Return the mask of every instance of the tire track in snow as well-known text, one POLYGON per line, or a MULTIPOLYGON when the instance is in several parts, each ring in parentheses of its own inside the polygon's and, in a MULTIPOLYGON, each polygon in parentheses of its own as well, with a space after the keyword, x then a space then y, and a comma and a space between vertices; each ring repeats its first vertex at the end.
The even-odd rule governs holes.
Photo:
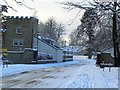
POLYGON ((85 65, 81 67, 78 71, 76 78, 75 77, 74 81, 72 81, 68 84, 67 88, 74 88, 72 87, 77 88, 108 88, 108 85, 107 85, 105 80, 102 74, 98 71, 101 71, 99 69, 101 68, 98 68, 92 65, 91 67, 91 65, 87 66, 89 65, 85 65))

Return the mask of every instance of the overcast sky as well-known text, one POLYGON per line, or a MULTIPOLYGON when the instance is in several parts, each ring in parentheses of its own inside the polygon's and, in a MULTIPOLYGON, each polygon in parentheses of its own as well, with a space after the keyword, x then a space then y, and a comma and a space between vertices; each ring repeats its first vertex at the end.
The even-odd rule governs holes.
MULTIPOLYGON (((68 12, 68 11, 62 8, 63 7, 65 6, 58 3, 56 2, 64 2, 66 1, 65 0, 32 0, 34 1, 30 0, 24 0, 27 6, 31 7, 36 9, 37 12, 36 15, 39 19, 39 21, 45 22, 48 18, 52 17, 56 17, 55 18, 57 21, 62 23, 65 24, 66 31, 67 35, 65 37, 66 40, 68 40, 68 37, 72 30, 76 28, 80 23, 80 19, 83 14, 84 11, 81 11, 80 14, 71 25, 68 25, 71 21, 75 17, 79 10, 78 9, 71 11, 68 12)), ((30 16, 32 15, 34 11, 31 10, 25 7, 22 7, 13 2, 13 0, 5 0, 8 1, 9 4, 19 12, 16 12, 10 9, 8 9, 8 14, 6 15, 15 16, 30 16)), ((84 2, 88 0, 66 0, 67 1, 78 2, 84 2)), ((0 0, 0 4, 4 4, 3 0, 0 0)), ((16 0, 19 1, 23 1, 21 0, 16 0)))

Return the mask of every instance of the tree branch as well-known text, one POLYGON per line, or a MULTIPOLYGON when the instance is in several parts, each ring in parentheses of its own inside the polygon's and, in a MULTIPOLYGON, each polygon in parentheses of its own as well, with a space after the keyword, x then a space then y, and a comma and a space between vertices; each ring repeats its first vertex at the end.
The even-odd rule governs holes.
POLYGON ((23 3, 25 1, 23 0, 21 2, 16 0, 14 0, 18 5, 23 6, 24 6, 29 9, 33 10, 34 9, 30 7, 23 3))
MULTIPOLYGON (((33 10, 35 8, 32 8, 23 3, 25 1, 23 0, 22 1, 12 0, 15 2, 19 5, 22 6, 24 6, 29 9, 33 10)), ((14 11, 17 12, 17 10, 15 10, 11 5, 10 6, 6 0, 2 0, 5 2, 6 6, 10 8, 14 11)), ((34 0, 30 0, 32 1, 34 0)))
POLYGON ((2 0, 6 3, 7 7, 8 7, 12 9, 12 10, 16 12, 18 11, 14 9, 14 8, 10 6, 6 0, 2 0))
POLYGON ((81 10, 79 10, 75 17, 72 19, 71 18, 71 22, 68 24, 71 25, 73 23, 78 16, 81 10))
POLYGON ((79 4, 77 4, 70 2, 67 2, 63 3, 59 3, 62 4, 69 7, 68 8, 69 10, 72 6, 73 7, 86 10, 91 9, 89 8, 93 9, 95 7, 91 7, 85 6, 85 7, 79 4))

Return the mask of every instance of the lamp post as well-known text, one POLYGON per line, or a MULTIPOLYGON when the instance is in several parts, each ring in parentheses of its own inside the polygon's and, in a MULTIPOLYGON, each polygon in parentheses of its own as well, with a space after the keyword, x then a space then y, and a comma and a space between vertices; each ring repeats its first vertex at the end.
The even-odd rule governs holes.
POLYGON ((39 35, 39 31, 37 31, 37 51, 38 49, 38 41, 39 37, 38 37, 39 35))
POLYGON ((64 53, 63 60, 64 58, 63 62, 65 62, 66 52, 66 48, 67 50, 66 45, 66 41, 64 41, 64 46, 63 55, 64 53))
POLYGON ((38 50, 39 46, 38 48, 39 44, 38 46, 39 43, 38 42, 39 36, 38 38, 39 34, 39 31, 37 31, 37 52, 36 63, 38 62, 38 50))

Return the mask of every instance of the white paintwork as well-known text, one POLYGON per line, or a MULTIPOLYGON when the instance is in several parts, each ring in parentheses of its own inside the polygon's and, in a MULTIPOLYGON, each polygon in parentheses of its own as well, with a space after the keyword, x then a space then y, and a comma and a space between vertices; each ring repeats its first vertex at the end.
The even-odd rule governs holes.
MULTIPOLYGON (((63 50, 62 49, 58 49, 54 47, 53 47, 50 45, 49 45, 46 43, 40 40, 38 40, 38 51, 43 53, 47 53, 53 55, 53 59, 57 61, 58 62, 62 62, 63 60, 63 50)), ((37 46, 37 41, 35 37, 33 40, 34 41, 33 46, 33 47, 37 46)))

